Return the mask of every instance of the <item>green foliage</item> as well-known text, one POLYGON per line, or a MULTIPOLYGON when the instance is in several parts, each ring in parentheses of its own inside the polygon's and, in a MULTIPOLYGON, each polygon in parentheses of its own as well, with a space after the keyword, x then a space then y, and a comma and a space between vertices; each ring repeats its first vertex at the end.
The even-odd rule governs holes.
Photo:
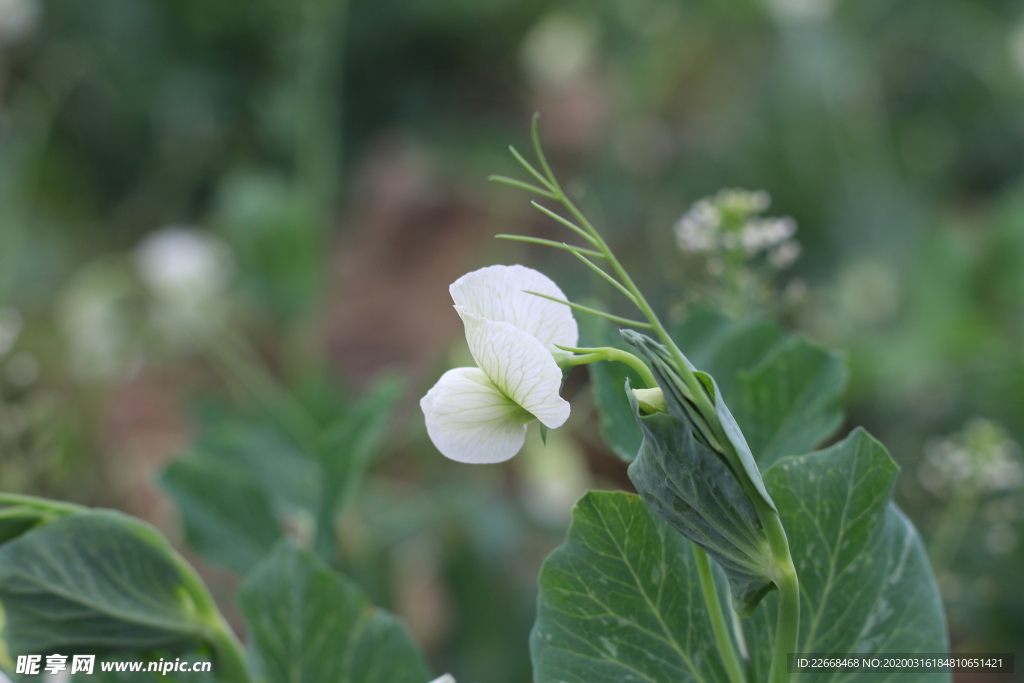
POLYGON ((174 499, 181 515, 187 544, 205 557, 237 572, 244 573, 261 560, 281 537, 282 532, 269 500, 259 482, 246 470, 236 465, 200 455, 193 455, 171 463, 163 473, 162 484, 174 499))
MULTIPOLYGON (((691 394, 682 377, 682 368, 677 367, 675 359, 665 346, 642 334, 627 330, 622 335, 627 341, 638 348, 650 361, 654 376, 663 393, 668 412, 684 421, 687 427, 701 444, 715 452, 731 469, 747 497, 756 505, 754 498, 758 498, 773 509, 775 505, 765 490, 760 472, 741 431, 724 400, 713 377, 703 372, 695 371, 694 375, 700 386, 694 391, 703 392, 710 405, 706 413, 697 402, 698 396, 691 394), (717 423, 721 431, 714 429, 713 423, 717 423)), ((683 362, 690 365, 684 357, 683 362)), ((694 371, 691 364, 688 369, 694 371)))
MULTIPOLYGON (((776 500, 795 551, 802 595, 800 645, 801 652, 947 652, 948 640, 942 604, 923 545, 914 526, 890 500, 899 469, 884 447, 860 428, 828 450, 782 460, 765 473, 765 481, 776 500)), ((773 629, 764 617, 749 621, 751 637, 762 642, 773 629)), ((919 683, 949 681, 948 674, 916 674, 919 683)), ((901 680, 898 674, 863 676, 871 680, 901 680)))
MULTIPOLYGON (((691 424, 673 412, 641 415, 635 399, 631 396, 633 410, 645 436, 636 459, 629 467, 629 476, 644 501, 682 535, 699 545, 718 562, 729 578, 734 595, 746 611, 751 611, 772 584, 772 566, 770 554, 757 513, 734 474, 721 456, 706 445, 695 434, 691 424)), ((666 391, 667 402, 673 400, 666 391)))
MULTIPOLYGON (((715 378, 722 398, 729 407, 759 465, 768 466, 780 457, 803 453, 817 446, 841 424, 843 415, 841 401, 848 380, 842 355, 821 348, 798 336, 786 334, 774 323, 758 318, 733 319, 718 311, 704 307, 694 307, 686 321, 671 330, 672 337, 695 366, 715 378)), ((602 433, 615 454, 630 463, 639 449, 641 435, 622 389, 628 370, 620 364, 598 363, 589 366, 595 399, 601 414, 602 433)), ((588 333, 602 344, 622 348, 624 344, 605 322, 587 320, 588 333)))
POLYGON ((114 512, 97 511, 61 518, 0 547, 0 594, 7 620, 7 642, 13 655, 57 651, 97 653, 113 651, 142 651, 159 648, 185 650, 212 639, 210 616, 198 599, 173 550, 154 529, 135 519, 114 512))
POLYGON ((422 656, 398 621, 389 613, 373 607, 363 592, 351 582, 329 568, 313 554, 284 542, 251 573, 240 591, 240 603, 250 628, 252 647, 266 683, 423 683, 430 678, 422 656))
POLYGON ((637 496, 620 492, 589 492, 577 503, 566 543, 548 558, 541 571, 537 621, 530 641, 537 682, 559 681, 586 683, 628 680, 629 676, 652 681, 727 680, 716 652, 711 627, 700 592, 691 543, 664 522, 654 517, 637 496))
POLYGON ((402 382, 395 378, 384 378, 371 387, 361 399, 352 405, 325 436, 320 458, 323 478, 320 482, 320 502, 315 511, 316 525, 315 548, 322 557, 330 558, 336 550, 335 520, 346 505, 354 499, 383 440, 392 409, 401 395, 402 382))
MULTIPOLYGON (((712 644, 710 622, 699 591, 692 546, 633 494, 590 492, 577 504, 566 544, 549 557, 541 571, 537 621, 530 644, 538 683, 561 681, 594 683, 628 680, 726 681, 724 670, 712 644)), ((801 583, 802 614, 799 650, 822 652, 945 652, 947 645, 941 602, 916 530, 889 500, 898 468, 883 447, 860 429, 831 449, 783 460, 766 472, 765 483, 783 516, 801 583)), ((749 655, 749 680, 765 680, 771 649, 776 599, 770 595, 743 624, 749 655)), ((949 681, 946 674, 921 674, 917 681, 949 681)), ((822 674, 815 681, 849 680, 848 675, 822 674)), ((890 680, 876 673, 863 680, 890 680)))
POLYGON ((318 451, 306 454, 271 428, 238 421, 209 428, 197 441, 189 454, 167 466, 161 481, 178 506, 189 545, 209 559, 244 575, 265 557, 286 531, 312 541, 319 555, 330 561, 336 554, 335 521, 345 504, 355 495, 384 437, 384 427, 401 392, 401 383, 394 379, 384 379, 375 384, 361 399, 346 406, 333 427, 324 431, 318 451))

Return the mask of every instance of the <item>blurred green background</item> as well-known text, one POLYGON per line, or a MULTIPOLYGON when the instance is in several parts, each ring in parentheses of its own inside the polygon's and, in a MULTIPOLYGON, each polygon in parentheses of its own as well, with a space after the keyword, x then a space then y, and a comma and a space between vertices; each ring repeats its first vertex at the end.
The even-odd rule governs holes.
MULTIPOLYGON (((515 174, 506 145, 528 146, 529 116, 540 110, 544 143, 557 171, 655 301, 680 318, 700 299, 715 301, 715 265, 679 250, 672 227, 696 200, 727 186, 766 190, 774 200, 768 214, 795 218, 802 252, 792 268, 758 274, 761 297, 743 306, 849 355, 848 427, 861 423, 887 444, 904 469, 896 495, 930 544, 957 651, 1021 651, 1024 640, 1024 474, 1019 446, 1024 428, 1024 10, 1008 0, 631 0, 627 2, 413 0, 384 4, 365 0, 0 0, 0 488, 126 509, 181 538, 174 505, 156 482, 166 463, 185 452, 219 447, 209 433, 228 428, 281 459, 378 384, 382 372, 401 377, 404 389, 357 503, 338 520, 338 565, 404 618, 437 667, 469 683, 521 683, 530 679, 527 645, 539 562, 562 539, 572 501, 587 487, 628 488, 623 467, 595 437, 585 371, 569 377, 575 416, 543 449, 534 433, 524 453, 503 467, 467 467, 448 462, 429 444, 416 402, 441 372, 467 356, 446 288, 460 274, 486 264, 522 262, 546 272, 576 299, 603 292, 588 273, 566 255, 490 239, 502 231, 564 239, 515 189, 485 183, 488 173, 515 174)), ((238 580, 234 572, 193 556, 226 605, 238 580)), ((304 521, 300 514, 284 526, 301 539, 304 521)))

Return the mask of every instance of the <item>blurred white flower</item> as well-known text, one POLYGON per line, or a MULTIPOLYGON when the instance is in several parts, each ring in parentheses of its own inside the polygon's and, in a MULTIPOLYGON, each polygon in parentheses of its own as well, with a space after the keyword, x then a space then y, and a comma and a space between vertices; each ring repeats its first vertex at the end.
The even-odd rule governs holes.
POLYGON ((27 37, 33 33, 40 19, 42 7, 40 0, 0 0, 0 43, 15 43, 27 37))
POLYGON ((795 241, 788 241, 769 251, 768 260, 771 265, 780 270, 786 269, 796 261, 802 250, 800 243, 795 241))
POLYGON ((428 683, 456 683, 455 678, 450 674, 445 674, 428 683))
POLYGON ((456 309, 463 321, 469 348, 479 367, 454 369, 446 372, 420 402, 429 435, 438 449, 448 458, 465 463, 497 463, 513 457, 523 445, 528 423, 536 419, 549 428, 561 427, 569 416, 569 404, 559 396, 562 373, 553 355, 557 346, 576 346, 579 328, 567 306, 525 293, 531 291, 564 300, 565 296, 555 283, 541 273, 523 266, 488 266, 460 278, 449 287, 456 309))
POLYGON ((232 261, 227 247, 212 235, 194 228, 182 226, 171 226, 159 230, 146 237, 137 247, 135 253, 135 262, 141 278, 153 291, 164 296, 178 298, 216 294, 224 290, 230 281, 232 270, 232 261))
POLYGON ((796 225, 792 218, 779 218, 753 219, 747 222, 742 229, 740 240, 746 254, 750 257, 782 244, 791 238, 796 233, 796 225))
POLYGON ((155 326, 166 335, 179 341, 189 339, 209 329, 222 312, 224 297, 233 273, 233 261, 228 247, 211 234, 191 227, 171 226, 148 235, 135 249, 134 262, 140 278, 153 295, 152 317, 155 326))
POLYGON ((819 22, 829 19, 834 13, 836 0, 766 0, 768 8, 777 21, 781 23, 791 23, 795 24, 819 22))
POLYGON ((0 357, 6 355, 14 346, 21 332, 23 324, 23 320, 19 310, 12 308, 2 308, 0 311, 0 357))
MULTIPOLYGON (((677 221, 674 230, 681 251, 713 257, 742 248, 747 261, 767 252, 769 264, 780 271, 792 264, 800 254, 800 244, 793 239, 797 229, 795 221, 788 217, 757 218, 770 204, 770 197, 766 191, 749 191, 737 189, 724 189, 714 196, 699 200, 677 221)), ((708 269, 712 274, 719 269, 719 264, 708 269)))
POLYGON ((526 34, 521 50, 521 60, 528 77, 536 86, 555 87, 563 86, 583 75, 595 60, 598 41, 597 27, 593 21, 559 11, 544 17, 526 34))
POLYGON ((942 497, 949 496, 953 488, 965 481, 983 491, 994 492, 1016 490, 1024 487, 1024 464, 1020 456, 1020 447, 999 424, 989 420, 974 418, 966 425, 963 431, 946 438, 934 440, 926 444, 925 457, 919 472, 919 480, 925 488, 942 497))
POLYGON ((676 224, 675 232, 679 246, 684 251, 698 253, 709 253, 715 250, 718 242, 717 234, 722 222, 721 212, 712 200, 706 198, 695 202, 676 224))

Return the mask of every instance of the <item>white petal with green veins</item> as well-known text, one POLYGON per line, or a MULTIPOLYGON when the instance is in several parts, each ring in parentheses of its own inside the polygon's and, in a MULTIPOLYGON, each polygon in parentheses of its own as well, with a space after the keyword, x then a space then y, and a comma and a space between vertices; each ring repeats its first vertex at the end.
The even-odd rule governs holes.
POLYGON ((506 322, 496 322, 473 315, 460 306, 454 306, 464 322, 469 349, 480 368, 502 394, 550 428, 560 427, 568 418, 571 406, 558 395, 562 380, 562 372, 550 352, 534 337, 506 322))
POLYGON ((525 441, 526 423, 534 418, 500 392, 483 371, 477 368, 456 368, 445 373, 420 402, 430 438, 443 455, 459 462, 483 464, 501 462, 509 459, 519 451, 525 441))

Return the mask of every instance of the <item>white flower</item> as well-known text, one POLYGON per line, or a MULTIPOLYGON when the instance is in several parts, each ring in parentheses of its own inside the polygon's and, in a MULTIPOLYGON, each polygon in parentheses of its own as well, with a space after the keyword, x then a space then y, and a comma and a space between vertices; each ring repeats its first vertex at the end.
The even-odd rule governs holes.
POLYGON ((229 248, 212 234, 190 227, 173 226, 163 228, 147 236, 135 249, 134 262, 140 278, 153 296, 150 313, 153 324, 166 340, 178 343, 187 343, 203 337, 223 318, 227 294, 233 272, 233 262, 229 248))
POLYGON ((558 428, 569 416, 569 404, 558 395, 563 375, 552 354, 557 351, 556 345, 575 346, 578 338, 577 324, 567 306, 526 293, 531 291, 564 300, 565 296, 554 282, 535 270, 516 265, 486 267, 459 278, 449 289, 464 324, 469 348, 479 367, 454 369, 446 372, 420 402, 429 435, 438 449, 448 458, 465 463, 495 463, 504 461, 515 455, 523 445, 528 423, 536 419, 549 428, 558 428))
POLYGON ((456 683, 454 677, 450 674, 444 674, 429 683, 456 683))
POLYGON ((226 287, 230 279, 232 268, 230 254, 225 246, 212 235, 194 228, 182 226, 170 226, 157 231, 147 236, 138 246, 135 253, 135 261, 141 278, 155 292, 167 298, 182 299, 215 295, 226 287))
POLYGON ((0 0, 0 44, 13 44, 31 35, 39 22, 42 8, 39 0, 0 0))

